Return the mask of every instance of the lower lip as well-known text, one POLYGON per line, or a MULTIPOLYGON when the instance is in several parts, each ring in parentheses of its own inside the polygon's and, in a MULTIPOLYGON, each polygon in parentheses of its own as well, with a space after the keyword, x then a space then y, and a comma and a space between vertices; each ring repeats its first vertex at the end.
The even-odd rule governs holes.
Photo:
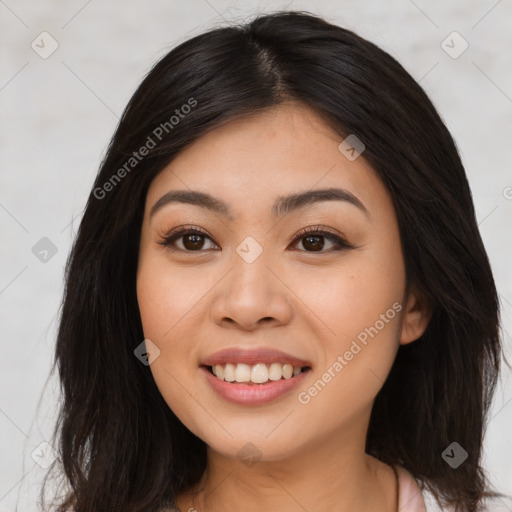
POLYGON ((205 374, 207 380, 212 387, 221 397, 230 402, 240 405, 258 405, 270 403, 287 393, 300 384, 304 377, 309 373, 310 369, 302 372, 298 375, 288 379, 282 379, 275 381, 269 381, 263 384, 254 384, 232 383, 222 380, 211 373, 207 367, 200 367, 205 374))

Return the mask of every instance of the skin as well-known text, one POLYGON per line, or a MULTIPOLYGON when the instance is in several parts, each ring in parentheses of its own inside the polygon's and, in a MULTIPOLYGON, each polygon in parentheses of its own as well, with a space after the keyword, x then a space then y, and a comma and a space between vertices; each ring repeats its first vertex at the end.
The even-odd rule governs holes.
POLYGON ((148 191, 141 235, 136 290, 145 337, 156 343, 161 353, 150 366, 154 379, 167 404, 187 427, 208 445, 208 466, 196 493, 182 493, 178 500, 179 509, 215 512, 277 510, 284 511, 397 511, 397 482, 391 468, 365 453, 365 440, 373 401, 388 374, 399 346, 420 338, 431 318, 423 296, 413 287, 406 293, 406 277, 397 220, 389 193, 363 155, 352 162, 337 148, 343 138, 329 127, 320 116, 304 104, 287 103, 260 113, 231 121, 200 138, 182 152, 153 180, 148 191), (271 346, 309 361, 312 369, 297 389, 267 405, 235 405, 217 396, 198 367, 204 357, 222 348, 271 346), (403 307, 353 359, 306 405, 298 402, 298 392, 307 391, 366 328, 373 325, 397 301, 403 307), (347 189, 363 203, 369 215, 346 201, 322 201, 275 218, 270 209, 277 196, 332 187, 347 189), (234 214, 232 219, 197 205, 174 203, 163 206, 151 218, 150 209, 165 193, 178 189, 204 191, 227 203, 234 214), (293 242, 302 227, 318 225, 337 232, 356 248, 331 251, 334 243, 325 237, 322 251, 313 251, 304 236, 293 242), (207 232, 202 248, 186 251, 184 236, 175 241, 174 251, 159 244, 170 230, 181 225, 193 226, 207 232), (249 264, 235 250, 248 235, 256 239, 264 252, 249 264), (261 458, 253 465, 244 464, 236 454, 248 441, 257 447, 261 458))

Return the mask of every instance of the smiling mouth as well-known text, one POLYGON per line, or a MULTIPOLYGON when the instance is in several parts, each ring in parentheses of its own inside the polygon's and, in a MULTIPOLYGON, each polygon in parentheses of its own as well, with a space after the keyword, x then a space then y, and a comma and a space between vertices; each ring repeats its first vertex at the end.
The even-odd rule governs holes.
POLYGON ((259 385, 275 381, 292 379, 301 374, 311 370, 310 366, 293 366, 287 362, 283 364, 275 362, 273 363, 259 363, 252 365, 241 363, 232 363, 218 364, 211 366, 204 366, 210 373, 220 380, 234 384, 259 385))

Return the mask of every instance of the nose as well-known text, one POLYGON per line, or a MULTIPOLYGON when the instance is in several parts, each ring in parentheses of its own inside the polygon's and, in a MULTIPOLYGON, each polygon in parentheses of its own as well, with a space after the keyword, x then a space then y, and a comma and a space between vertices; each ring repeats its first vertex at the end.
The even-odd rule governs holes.
POLYGON ((217 324, 224 327, 232 327, 250 331, 265 327, 271 327, 284 325, 289 322, 293 315, 292 298, 292 293, 286 286, 279 277, 279 271, 262 255, 250 264, 237 255, 235 256, 234 267, 217 285, 211 307, 211 319, 217 324))

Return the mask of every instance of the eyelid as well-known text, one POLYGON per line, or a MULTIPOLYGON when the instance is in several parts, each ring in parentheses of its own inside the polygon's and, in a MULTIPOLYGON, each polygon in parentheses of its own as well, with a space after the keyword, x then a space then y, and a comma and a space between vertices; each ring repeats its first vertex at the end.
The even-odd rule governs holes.
MULTIPOLYGON (((298 250, 301 252, 315 254, 325 254, 344 249, 353 249, 358 247, 350 244, 342 233, 327 227, 320 225, 310 226, 302 228, 294 236, 287 247, 295 245, 303 238, 309 235, 318 235, 330 239, 336 246, 326 251, 310 251, 298 250)), ((189 234, 198 234, 209 239, 218 247, 219 246, 208 232, 200 228, 193 226, 178 226, 164 235, 162 240, 156 242, 171 251, 190 253, 198 253, 205 252, 213 249, 202 249, 195 251, 188 251, 171 247, 172 243, 183 236, 189 234)))
POLYGON ((302 228, 294 237, 291 243, 295 244, 302 238, 308 235, 320 235, 330 239, 336 244, 336 247, 327 251, 302 251, 300 252, 317 253, 328 253, 343 248, 348 249, 356 247, 348 242, 343 234, 330 228, 320 225, 310 226, 302 228))
POLYGON ((179 226, 173 229, 162 236, 162 240, 156 242, 161 245, 170 250, 193 253, 194 252, 205 252, 204 250, 196 251, 184 251, 180 249, 173 249, 170 247, 172 242, 187 234, 198 234, 208 238, 218 247, 218 245, 210 234, 206 231, 200 228, 194 226, 188 225, 183 226, 179 226))

